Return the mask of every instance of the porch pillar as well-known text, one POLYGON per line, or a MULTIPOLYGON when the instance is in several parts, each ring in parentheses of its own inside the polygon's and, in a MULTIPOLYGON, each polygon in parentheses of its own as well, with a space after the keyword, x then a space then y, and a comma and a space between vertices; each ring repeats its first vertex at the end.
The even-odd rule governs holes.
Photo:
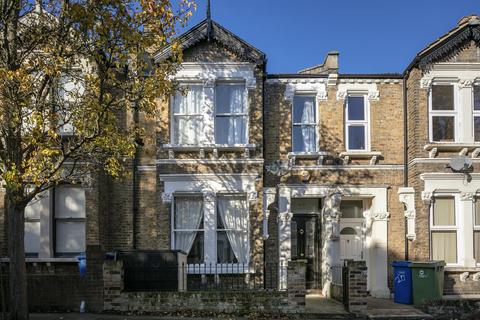
POLYGON ((278 269, 279 289, 284 291, 287 287, 287 264, 291 257, 291 219, 293 215, 291 211, 291 190, 287 187, 281 187, 279 190, 279 195, 278 208, 279 210, 277 224, 278 222, 278 236, 279 264, 278 269))
POLYGON ((369 271, 369 275, 373 278, 370 285, 370 293, 372 297, 381 298, 390 298, 390 291, 388 287, 388 261, 387 250, 388 228, 388 222, 390 214, 385 211, 378 212, 378 211, 370 215, 370 217, 366 217, 367 229, 371 229, 371 233, 370 242, 368 243, 370 256, 368 268, 373 270, 369 271))
POLYGON ((335 191, 325 197, 324 205, 322 210, 322 214, 324 223, 323 231, 322 264, 322 282, 323 286, 322 291, 325 296, 330 297, 331 293, 330 289, 332 282, 332 267, 336 265, 340 265, 340 254, 339 231, 340 205, 342 196, 340 192, 335 191))

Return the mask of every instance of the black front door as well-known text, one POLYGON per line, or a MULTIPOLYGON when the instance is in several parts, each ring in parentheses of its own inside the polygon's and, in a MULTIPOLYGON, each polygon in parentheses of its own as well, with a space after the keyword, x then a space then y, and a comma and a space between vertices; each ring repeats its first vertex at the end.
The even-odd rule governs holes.
POLYGON ((292 260, 299 259, 303 259, 307 261, 306 280, 306 285, 307 289, 315 289, 319 287, 320 281, 320 276, 319 263, 320 259, 319 254, 320 242, 318 220, 318 215, 306 214, 294 214, 291 223, 291 248, 292 260))

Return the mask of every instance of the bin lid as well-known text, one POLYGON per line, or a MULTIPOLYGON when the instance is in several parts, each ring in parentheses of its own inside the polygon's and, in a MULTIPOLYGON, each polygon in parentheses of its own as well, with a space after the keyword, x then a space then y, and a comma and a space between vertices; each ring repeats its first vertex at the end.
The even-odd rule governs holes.
POLYGON ((446 265, 444 261, 436 260, 432 260, 434 261, 417 261, 411 262, 411 265, 409 265, 413 268, 430 268, 443 267, 446 265))
POLYGON ((394 261, 392 264, 393 267, 410 267, 411 263, 410 261, 394 261))

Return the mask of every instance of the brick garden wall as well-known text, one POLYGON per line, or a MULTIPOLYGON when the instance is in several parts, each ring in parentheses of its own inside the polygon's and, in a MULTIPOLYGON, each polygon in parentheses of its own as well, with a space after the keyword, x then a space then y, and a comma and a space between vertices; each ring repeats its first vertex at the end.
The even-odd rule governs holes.
POLYGON ((159 313, 170 313, 175 314, 179 312, 185 314, 198 312, 212 314, 220 313, 239 314, 261 313, 276 314, 305 313, 305 276, 306 266, 305 261, 291 262, 288 267, 288 290, 283 292, 275 291, 214 291, 192 292, 123 292, 123 263, 119 261, 105 261, 103 268, 104 302, 104 311, 111 312, 159 313))

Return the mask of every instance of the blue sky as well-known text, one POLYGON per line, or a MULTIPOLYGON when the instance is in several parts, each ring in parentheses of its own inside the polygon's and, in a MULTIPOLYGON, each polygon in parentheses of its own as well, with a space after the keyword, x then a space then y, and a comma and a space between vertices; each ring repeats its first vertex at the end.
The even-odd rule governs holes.
MULTIPOLYGON (((460 18, 466 15, 480 12, 480 1, 476 0, 287 0, 212 0, 212 18, 225 27, 267 54, 268 62, 267 68, 270 73, 294 73, 303 68, 322 63, 327 52, 333 50, 340 51, 340 73, 369 73, 402 72, 418 51, 455 26, 460 18)), ((205 18, 206 0, 197 0, 198 8, 188 26, 192 26, 205 18)))

